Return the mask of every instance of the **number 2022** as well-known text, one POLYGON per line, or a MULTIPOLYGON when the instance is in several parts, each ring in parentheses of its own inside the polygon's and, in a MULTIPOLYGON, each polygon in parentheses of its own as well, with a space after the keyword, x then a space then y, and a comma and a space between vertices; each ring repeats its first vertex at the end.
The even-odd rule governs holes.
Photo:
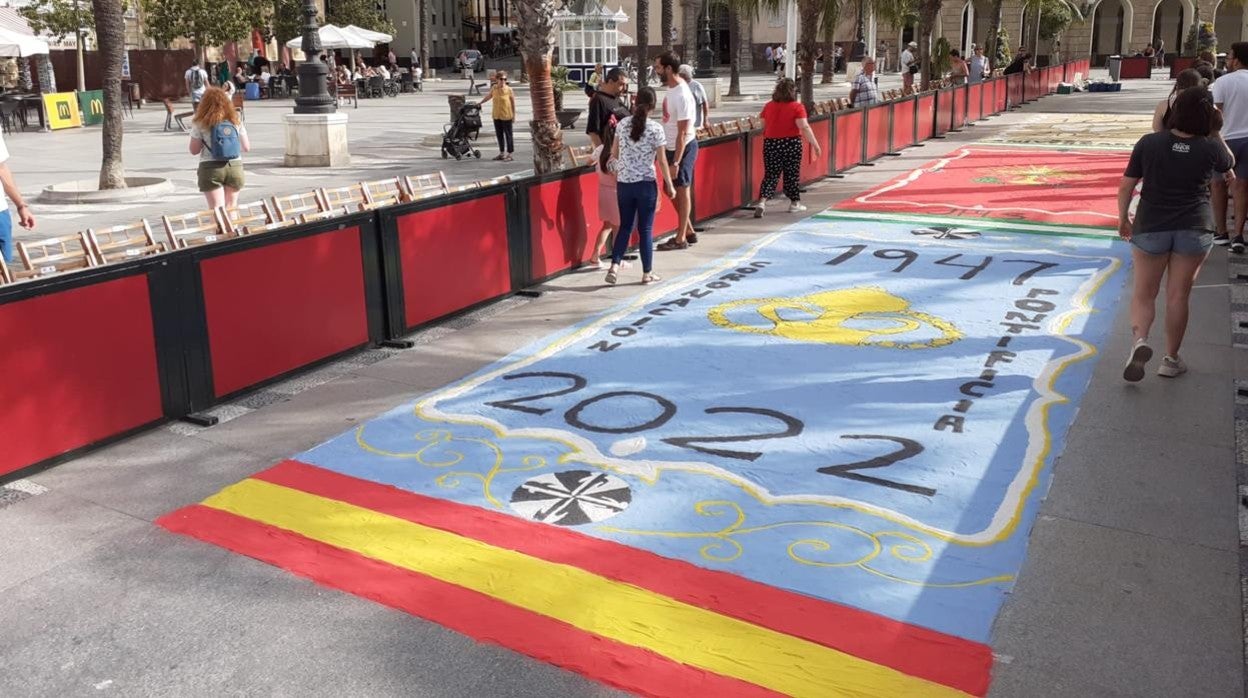
MULTIPOLYGON (((563 414, 564 421, 571 427, 589 432, 607 434, 630 434, 661 428, 676 416, 677 408, 673 402, 661 396, 642 391, 625 390, 604 392, 577 402, 563 414), (642 398, 650 401, 660 409, 657 416, 638 424, 622 426, 608 426, 585 421, 584 410, 595 404, 626 397, 642 398)), ((715 447, 711 444, 730 444, 778 439, 799 436, 805 428, 801 420, 776 410, 752 407, 710 407, 703 410, 707 414, 741 414, 765 417, 780 423, 781 429, 771 432, 709 436, 677 436, 661 439, 666 444, 720 457, 753 462, 762 456, 762 452, 715 447)), ((929 497, 936 493, 935 489, 867 475, 858 471, 883 468, 918 455, 925 449, 919 442, 907 438, 881 435, 855 434, 840 437, 855 440, 880 440, 896 444, 898 448, 894 451, 871 459, 819 468, 819 473, 929 497)), ((544 379, 565 380, 570 383, 566 387, 510 399, 487 402, 488 406, 536 415, 546 415, 552 408, 532 405, 540 401, 576 393, 588 387, 588 380, 579 375, 565 372, 523 372, 503 376, 504 380, 544 379)))

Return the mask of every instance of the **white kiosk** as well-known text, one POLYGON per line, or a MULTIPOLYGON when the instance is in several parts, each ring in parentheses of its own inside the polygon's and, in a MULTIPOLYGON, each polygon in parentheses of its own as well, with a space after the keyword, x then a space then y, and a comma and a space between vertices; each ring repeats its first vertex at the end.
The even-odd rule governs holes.
POLYGON ((597 64, 602 64, 606 70, 619 65, 618 47, 620 43, 619 25, 630 20, 621 8, 613 12, 601 4, 591 1, 584 14, 576 15, 565 9, 558 10, 554 16, 559 32, 558 45, 559 65, 568 67, 568 80, 577 83, 588 82, 597 64))

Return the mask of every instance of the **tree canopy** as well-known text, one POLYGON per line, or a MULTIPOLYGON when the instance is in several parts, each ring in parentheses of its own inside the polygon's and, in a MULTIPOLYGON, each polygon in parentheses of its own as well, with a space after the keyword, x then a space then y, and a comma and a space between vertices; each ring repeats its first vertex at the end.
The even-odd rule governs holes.
POLYGON ((72 0, 31 0, 29 4, 18 9, 19 14, 26 19, 36 34, 47 34, 61 40, 76 33, 80 27, 89 32, 96 25, 91 2, 82 2, 76 11, 72 0))
POLYGON ((189 38, 200 49, 246 38, 254 27, 265 26, 263 5, 243 0, 142 0, 145 14, 146 33, 158 41, 167 44, 181 37, 189 38))

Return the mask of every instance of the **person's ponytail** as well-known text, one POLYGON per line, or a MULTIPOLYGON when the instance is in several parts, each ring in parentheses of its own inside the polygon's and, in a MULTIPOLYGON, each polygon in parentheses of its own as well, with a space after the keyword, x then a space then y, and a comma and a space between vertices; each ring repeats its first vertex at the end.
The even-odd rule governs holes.
POLYGON ((653 110, 656 102, 656 97, 653 89, 647 86, 640 88, 634 101, 629 137, 634 142, 638 142, 644 134, 649 113, 653 110))

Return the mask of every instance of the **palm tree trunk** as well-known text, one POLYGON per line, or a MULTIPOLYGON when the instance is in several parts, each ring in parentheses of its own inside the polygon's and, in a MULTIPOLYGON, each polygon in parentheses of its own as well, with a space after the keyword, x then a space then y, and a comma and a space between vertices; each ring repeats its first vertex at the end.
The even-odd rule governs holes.
POLYGON ((649 65, 649 0, 637 0, 636 11, 637 30, 636 43, 638 76, 637 83, 644 86, 646 82, 647 69, 649 65))
POLYGON ((834 29, 837 20, 836 13, 832 13, 832 17, 825 17, 823 37, 822 45, 824 57, 821 84, 829 84, 833 83, 835 64, 834 52, 835 48, 835 43, 833 39, 834 29))
POLYGON ((124 20, 121 0, 92 0, 98 47, 102 60, 102 84, 104 96, 104 119, 102 127, 102 161, 99 179, 99 190, 126 188, 123 160, 122 141, 123 137, 122 92, 121 85, 124 56, 124 20))
POLYGON ((813 88, 814 68, 820 17, 825 4, 820 0, 802 0, 798 3, 799 23, 798 59, 801 70, 800 83, 800 99, 809 111, 814 105, 813 88))
POLYGON ((423 74, 427 77, 430 73, 430 68, 429 59, 430 47, 428 23, 430 18, 428 4, 427 0, 418 0, 418 9, 420 17, 419 36, 419 53, 423 74))
POLYGON ((515 0, 513 5, 519 29, 523 65, 529 78, 532 113, 530 124, 533 141, 533 159, 535 173, 542 174, 561 169, 563 162, 562 137, 556 116, 551 69, 551 55, 555 40, 554 13, 563 4, 554 0, 515 0))
POLYGON ((1003 0, 994 0, 991 7, 992 17, 991 15, 988 33, 988 44, 985 48, 985 56, 989 62, 989 65, 994 69, 998 68, 996 58, 998 52, 999 34, 1003 0))
POLYGON ((740 96, 741 92, 739 63, 741 50, 741 44, 742 24, 740 14, 735 4, 729 4, 730 48, 731 59, 730 66, 730 83, 727 96, 740 96))
MULTIPOLYGON (((673 50, 673 44, 671 40, 671 32, 674 21, 674 0, 661 0, 661 44, 665 52, 673 50)), ((688 62, 688 55, 685 62, 688 62)))
POLYGON ((919 10, 920 58, 921 91, 929 89, 931 81, 930 68, 933 42, 932 35, 937 15, 941 6, 941 0, 921 0, 919 10))

